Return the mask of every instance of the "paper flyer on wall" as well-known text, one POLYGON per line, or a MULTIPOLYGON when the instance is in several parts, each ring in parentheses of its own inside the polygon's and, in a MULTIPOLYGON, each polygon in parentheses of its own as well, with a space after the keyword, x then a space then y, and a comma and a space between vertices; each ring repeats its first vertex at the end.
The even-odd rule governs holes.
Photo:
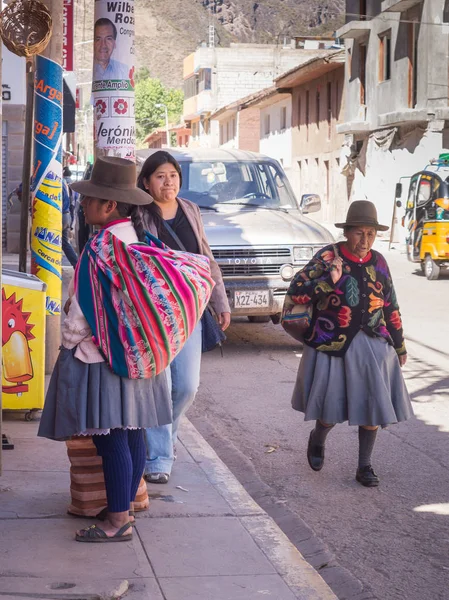
POLYGON ((117 156, 134 160, 135 156, 134 74, 135 47, 134 42, 134 0, 115 1, 105 0, 95 0, 94 46, 94 55, 92 85, 92 93, 94 108, 95 132, 95 144, 99 155, 117 156))

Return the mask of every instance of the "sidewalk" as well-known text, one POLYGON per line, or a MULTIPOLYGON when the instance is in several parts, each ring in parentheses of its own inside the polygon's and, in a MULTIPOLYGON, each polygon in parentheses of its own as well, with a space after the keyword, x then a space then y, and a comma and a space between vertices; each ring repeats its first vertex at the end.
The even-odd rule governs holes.
POLYGON ((245 600, 268 597, 278 600, 336 600, 335 596, 314 569, 309 565, 267 514, 255 503, 189 421, 183 423, 178 457, 172 477, 167 485, 153 484, 148 485, 151 504, 148 512, 138 514, 132 542, 113 544, 80 544, 73 540, 74 530, 92 524, 92 520, 76 519, 65 514, 69 498, 69 467, 65 444, 36 438, 37 422, 25 423, 22 413, 4 413, 3 431, 15 445, 14 450, 3 450, 3 475, 0 479, 0 600, 41 599, 104 600, 121 597, 131 600, 245 600))

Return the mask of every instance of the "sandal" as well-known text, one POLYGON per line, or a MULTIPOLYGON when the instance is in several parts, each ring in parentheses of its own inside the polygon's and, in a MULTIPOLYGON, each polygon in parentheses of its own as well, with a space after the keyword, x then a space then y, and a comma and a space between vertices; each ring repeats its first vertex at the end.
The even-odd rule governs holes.
POLYGON ((113 536, 109 536, 100 528, 96 525, 93 525, 87 528, 81 530, 82 535, 76 534, 75 538, 77 542, 96 543, 117 542, 128 541, 132 541, 132 533, 124 535, 122 534, 131 527, 131 523, 127 523, 119 529, 113 536))

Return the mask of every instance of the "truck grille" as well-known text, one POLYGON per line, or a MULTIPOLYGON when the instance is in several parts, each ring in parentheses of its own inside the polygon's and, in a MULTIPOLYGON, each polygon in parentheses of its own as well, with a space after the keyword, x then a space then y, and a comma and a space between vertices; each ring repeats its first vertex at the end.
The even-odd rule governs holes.
MULTIPOLYGON (((230 249, 213 249, 213 253, 214 257, 217 261, 221 259, 232 259, 239 258, 237 259, 252 258, 271 258, 275 259, 282 257, 290 259, 291 255, 291 252, 289 248, 258 249, 250 248, 241 249, 237 248, 232 248, 230 249)), ((284 264, 290 260, 284 260, 278 264, 284 264)))
POLYGON ((279 275, 280 266, 291 262, 291 250, 288 248, 228 248, 224 249, 213 249, 213 254, 222 271, 224 277, 238 276, 242 277, 249 276, 274 276, 279 275))

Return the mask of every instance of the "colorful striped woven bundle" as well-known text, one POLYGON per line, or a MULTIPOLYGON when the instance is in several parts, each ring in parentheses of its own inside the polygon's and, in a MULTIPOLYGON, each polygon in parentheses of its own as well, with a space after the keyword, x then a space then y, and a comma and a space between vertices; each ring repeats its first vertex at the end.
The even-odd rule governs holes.
POLYGON ((210 274, 209 259, 203 256, 171 250, 148 233, 146 242, 127 245, 105 228, 88 242, 78 263, 75 274, 75 291, 82 311, 92 331, 93 340, 115 374, 132 379, 146 379, 161 373, 177 355, 193 331, 208 303, 214 284, 210 274))

